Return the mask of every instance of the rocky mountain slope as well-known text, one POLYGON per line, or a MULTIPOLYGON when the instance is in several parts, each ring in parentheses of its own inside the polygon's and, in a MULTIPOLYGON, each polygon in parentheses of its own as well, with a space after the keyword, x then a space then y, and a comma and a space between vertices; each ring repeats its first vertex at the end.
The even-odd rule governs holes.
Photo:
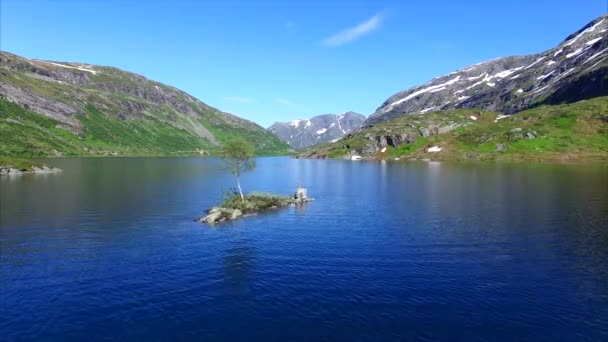
POLYGON ((360 127, 365 120, 365 116, 352 112, 347 112, 343 114, 328 114, 316 116, 306 120, 295 120, 284 123, 276 122, 267 129, 276 135, 293 148, 300 149, 321 143, 325 143, 335 141, 343 136, 360 127))
POLYGON ((5 155, 40 156, 45 155, 163 155, 205 153, 214 153, 223 141, 236 135, 253 142, 259 154, 273 154, 286 152, 290 148, 263 128, 254 123, 211 107, 188 94, 175 88, 147 79, 142 76, 114 68, 86 64, 33 60, 5 52, 0 52, 0 151, 5 155))
POLYGON ((540 160, 595 159, 608 160, 608 97, 599 97, 570 104, 556 105, 544 105, 506 116, 499 113, 474 109, 455 109, 419 114, 406 115, 386 122, 381 122, 356 132, 349 134, 338 142, 304 151, 298 156, 308 158, 347 158, 356 157, 380 159, 481 160, 540 160))
POLYGON ((467 67, 444 76, 438 77, 426 83, 395 94, 385 101, 365 122, 364 127, 405 115, 426 113, 441 110, 463 108, 476 108, 510 114, 543 104, 552 104, 567 103, 600 96, 608 95, 608 14, 593 21, 567 38, 558 46, 538 54, 523 56, 499 58, 467 67))

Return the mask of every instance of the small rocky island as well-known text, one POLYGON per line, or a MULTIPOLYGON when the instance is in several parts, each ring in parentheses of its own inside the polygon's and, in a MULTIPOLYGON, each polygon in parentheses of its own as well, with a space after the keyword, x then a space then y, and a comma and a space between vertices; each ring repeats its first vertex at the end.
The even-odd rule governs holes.
POLYGON ((200 218, 196 221, 206 223, 211 225, 222 222, 236 219, 247 216, 255 215, 259 213, 292 205, 300 205, 315 200, 307 196, 307 189, 299 187, 293 196, 284 196, 262 193, 254 193, 242 196, 236 194, 223 201, 220 206, 207 210, 207 215, 200 218))
POLYGON ((25 159, 11 158, 4 158, 0 157, 0 176, 7 176, 27 174, 45 174, 58 172, 62 171, 61 169, 46 165, 46 164, 38 162, 25 159))

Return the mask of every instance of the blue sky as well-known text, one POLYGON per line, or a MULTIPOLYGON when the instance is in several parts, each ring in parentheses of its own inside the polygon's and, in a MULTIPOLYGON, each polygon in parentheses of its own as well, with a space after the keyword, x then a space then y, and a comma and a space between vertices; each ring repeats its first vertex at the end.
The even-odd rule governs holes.
POLYGON ((340 113, 351 110, 370 115, 385 100, 394 93, 465 66, 501 56, 535 53, 554 46, 576 30, 607 11, 606 0, 404 1, 272 0, 256 1, 225 1, 35 0, 0 0, 0 49, 30 58, 78 62, 115 66, 182 89, 208 104, 254 121, 266 127, 275 121, 285 121, 326 113, 340 113))

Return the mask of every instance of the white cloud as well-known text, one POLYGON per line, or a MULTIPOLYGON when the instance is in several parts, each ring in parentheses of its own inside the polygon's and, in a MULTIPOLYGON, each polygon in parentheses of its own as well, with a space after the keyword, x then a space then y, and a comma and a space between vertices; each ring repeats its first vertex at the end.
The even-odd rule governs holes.
POLYGON ((275 102, 280 103, 278 104, 289 105, 293 105, 293 102, 289 101, 288 99, 282 98, 278 97, 280 98, 275 98, 275 102))
POLYGON ((252 103, 256 102, 256 100, 252 98, 242 97, 224 97, 224 100, 240 103, 252 103))
POLYGON ((384 16, 382 13, 378 13, 365 21, 353 27, 348 28, 337 33, 323 40, 322 44, 328 46, 336 46, 351 42, 373 31, 379 27, 382 23, 384 16))

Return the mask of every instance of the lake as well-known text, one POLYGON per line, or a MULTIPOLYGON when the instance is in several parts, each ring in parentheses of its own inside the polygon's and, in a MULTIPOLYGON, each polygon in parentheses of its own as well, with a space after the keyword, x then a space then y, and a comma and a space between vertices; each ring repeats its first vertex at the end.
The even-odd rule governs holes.
POLYGON ((300 183, 317 200, 299 208, 292 207, 212 227, 192 221, 222 198, 222 191, 235 186, 217 158, 114 158, 52 159, 52 164, 65 170, 60 174, 0 177, 0 340, 219 340, 536 340, 608 340, 608 164, 575 165, 305 160, 278 157, 257 159, 257 169, 243 177, 243 189, 291 194, 300 183))

